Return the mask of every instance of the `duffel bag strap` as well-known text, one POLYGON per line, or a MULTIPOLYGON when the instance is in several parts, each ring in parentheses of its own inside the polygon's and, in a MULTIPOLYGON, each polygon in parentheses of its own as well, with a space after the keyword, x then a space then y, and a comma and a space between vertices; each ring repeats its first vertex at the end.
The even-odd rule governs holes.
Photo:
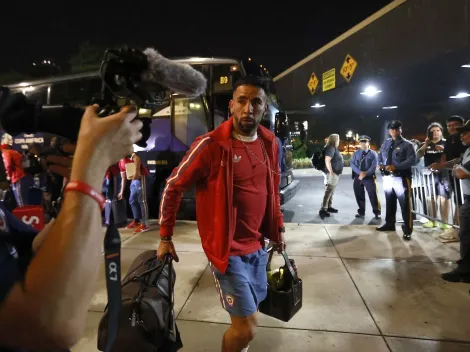
POLYGON ((173 258, 169 254, 166 259, 167 259, 168 264, 169 268, 169 287, 170 307, 169 314, 170 314, 168 326, 168 337, 171 341, 176 342, 177 337, 176 320, 174 309, 174 294, 173 271, 173 258))
POLYGON ((120 258, 121 254, 121 240, 119 232, 114 223, 112 212, 111 211, 110 219, 110 223, 107 229, 104 241, 105 261, 105 267, 108 301, 108 315, 107 338, 105 352, 111 352, 117 337, 119 321, 119 317, 122 303, 121 286, 121 262, 120 258))

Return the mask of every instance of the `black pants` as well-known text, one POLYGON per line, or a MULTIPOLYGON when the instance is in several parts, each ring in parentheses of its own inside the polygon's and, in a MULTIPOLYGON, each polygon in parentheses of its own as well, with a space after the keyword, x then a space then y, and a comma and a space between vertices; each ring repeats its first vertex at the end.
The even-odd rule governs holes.
POLYGON ((395 226, 396 221, 397 203, 397 199, 400 204, 404 225, 404 233, 411 234, 413 230, 413 225, 411 203, 411 177, 383 176, 383 183, 386 201, 386 225, 395 226))
POLYGON ((372 177, 368 178, 365 178, 361 180, 356 176, 354 179, 353 186, 355 197, 359 208, 358 210, 358 214, 365 215, 366 202, 365 193, 365 189, 367 191, 372 208, 375 215, 381 215, 381 208, 380 201, 378 197, 378 189, 376 179, 372 177))
POLYGON ((459 235, 460 239, 460 250, 461 258, 459 266, 466 271, 470 272, 470 196, 465 196, 465 200, 463 204, 460 208, 460 215, 459 219, 460 223, 459 235))

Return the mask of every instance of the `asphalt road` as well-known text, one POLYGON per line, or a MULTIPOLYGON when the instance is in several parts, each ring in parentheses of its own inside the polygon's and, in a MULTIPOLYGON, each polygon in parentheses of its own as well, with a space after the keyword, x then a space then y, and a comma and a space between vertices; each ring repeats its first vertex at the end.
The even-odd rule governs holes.
MULTIPOLYGON (((296 195, 286 204, 282 206, 285 222, 320 224, 340 224, 344 225, 355 224, 357 225, 366 224, 374 225, 383 222, 385 218, 385 200, 380 173, 377 173, 377 181, 379 188, 379 194, 382 207, 382 221, 373 219, 374 217, 367 194, 366 197, 366 215, 364 219, 355 219, 358 207, 355 198, 352 184, 351 173, 351 169, 347 166, 341 176, 333 197, 333 207, 339 210, 338 214, 333 214, 328 218, 321 220, 318 214, 324 194, 324 179, 322 173, 314 169, 302 169, 294 170, 294 177, 300 181, 301 186, 296 195)), ((397 221, 402 219, 398 205, 397 221)))

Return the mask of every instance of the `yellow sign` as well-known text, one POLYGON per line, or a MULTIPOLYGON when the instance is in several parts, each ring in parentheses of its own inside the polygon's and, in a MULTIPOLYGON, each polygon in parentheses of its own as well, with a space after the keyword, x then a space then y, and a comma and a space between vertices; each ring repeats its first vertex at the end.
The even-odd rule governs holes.
POLYGON ((319 82, 318 78, 317 78, 315 73, 313 72, 308 83, 308 87, 311 94, 313 95, 315 92, 319 82))
POLYGON ((220 79, 220 84, 227 84, 228 82, 228 77, 226 76, 221 76, 220 79))
POLYGON ((340 72, 347 82, 350 82, 358 64, 350 54, 347 54, 346 58, 344 62, 340 72))
POLYGON ((335 85, 336 81, 336 73, 335 68, 323 73, 322 76, 322 84, 323 92, 333 89, 337 86, 335 85))

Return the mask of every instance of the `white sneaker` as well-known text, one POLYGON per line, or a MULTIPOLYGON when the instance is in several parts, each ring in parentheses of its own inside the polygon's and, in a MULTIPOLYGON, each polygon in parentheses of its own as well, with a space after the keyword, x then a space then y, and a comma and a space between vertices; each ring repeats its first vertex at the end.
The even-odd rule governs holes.
POLYGON ((447 229, 444 231, 439 236, 439 238, 442 243, 459 242, 459 237, 457 231, 453 228, 449 228, 451 229, 447 229))

